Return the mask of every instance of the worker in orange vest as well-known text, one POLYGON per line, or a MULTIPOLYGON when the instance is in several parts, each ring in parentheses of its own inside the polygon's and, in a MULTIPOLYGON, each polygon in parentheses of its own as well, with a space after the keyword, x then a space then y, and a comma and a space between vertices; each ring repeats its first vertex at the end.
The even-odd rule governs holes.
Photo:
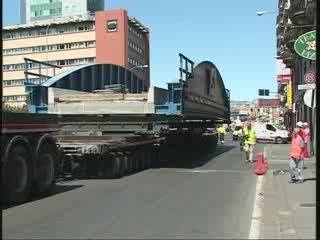
MULTIPOLYGON (((299 130, 299 134, 302 138, 305 143, 305 138, 304 125, 302 121, 298 121, 296 125, 299 130)), ((302 154, 302 159, 304 159, 304 154, 302 154)))
POLYGON ((303 168, 304 162, 303 158, 304 142, 303 138, 300 135, 300 129, 296 127, 293 131, 290 156, 291 157, 289 165, 290 180, 289 183, 297 182, 298 183, 303 183, 303 168))

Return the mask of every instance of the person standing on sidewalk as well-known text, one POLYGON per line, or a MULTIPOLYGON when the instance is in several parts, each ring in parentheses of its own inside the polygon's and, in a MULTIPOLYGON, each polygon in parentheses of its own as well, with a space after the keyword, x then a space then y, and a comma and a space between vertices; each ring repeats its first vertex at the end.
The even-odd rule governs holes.
POLYGON ((255 132, 250 121, 249 123, 248 121, 247 126, 244 130, 245 147, 246 157, 246 162, 253 162, 253 154, 254 146, 256 143, 255 132))
POLYGON ((308 126, 308 123, 307 122, 304 122, 303 126, 304 125, 303 129, 304 133, 304 143, 305 143, 304 147, 304 151, 303 156, 304 154, 304 159, 309 158, 310 158, 310 155, 308 149, 308 145, 310 138, 310 130, 308 126))
POLYGON ((297 128, 296 127, 293 131, 292 141, 291 146, 290 158, 289 167, 290 179, 289 183, 293 183, 297 181, 299 182, 297 183, 302 183, 303 181, 303 159, 304 141, 302 137, 300 135, 301 129, 297 128))

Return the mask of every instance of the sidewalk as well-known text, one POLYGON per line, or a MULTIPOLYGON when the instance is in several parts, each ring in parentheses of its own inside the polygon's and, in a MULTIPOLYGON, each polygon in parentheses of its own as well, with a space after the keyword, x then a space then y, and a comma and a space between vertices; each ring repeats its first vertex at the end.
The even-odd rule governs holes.
POLYGON ((316 239, 316 175, 316 168, 315 157, 305 160, 304 171, 305 180, 303 184, 289 183, 288 168, 289 155, 291 144, 270 144, 265 147, 266 160, 269 164, 264 189, 264 206, 262 224, 261 239, 316 239))

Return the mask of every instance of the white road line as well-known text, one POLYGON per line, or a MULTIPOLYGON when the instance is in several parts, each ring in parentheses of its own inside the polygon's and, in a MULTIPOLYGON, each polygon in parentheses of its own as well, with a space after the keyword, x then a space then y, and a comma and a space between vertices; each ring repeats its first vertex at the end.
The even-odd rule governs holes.
POLYGON ((264 176, 258 176, 257 179, 254 207, 251 220, 251 224, 250 228, 249 235, 248 239, 259 239, 260 237, 260 230, 262 217, 263 209, 263 194, 262 190, 264 178, 264 176))
POLYGON ((195 173, 208 173, 215 172, 230 173, 244 173, 244 171, 240 171, 228 170, 179 170, 175 172, 195 173))

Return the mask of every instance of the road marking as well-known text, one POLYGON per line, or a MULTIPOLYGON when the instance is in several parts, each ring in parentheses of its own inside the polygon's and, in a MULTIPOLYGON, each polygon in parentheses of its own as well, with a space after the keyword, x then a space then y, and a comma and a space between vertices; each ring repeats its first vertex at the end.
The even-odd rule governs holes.
POLYGON ((208 173, 215 172, 230 173, 244 173, 244 171, 240 171, 228 170, 178 170, 177 172, 193 173, 208 173))
POLYGON ((257 179, 256 187, 255 198, 254 207, 251 220, 251 224, 249 234, 249 238, 247 239, 259 239, 260 235, 261 220, 262 216, 263 204, 263 193, 262 189, 264 178, 264 176, 258 176, 257 179))

